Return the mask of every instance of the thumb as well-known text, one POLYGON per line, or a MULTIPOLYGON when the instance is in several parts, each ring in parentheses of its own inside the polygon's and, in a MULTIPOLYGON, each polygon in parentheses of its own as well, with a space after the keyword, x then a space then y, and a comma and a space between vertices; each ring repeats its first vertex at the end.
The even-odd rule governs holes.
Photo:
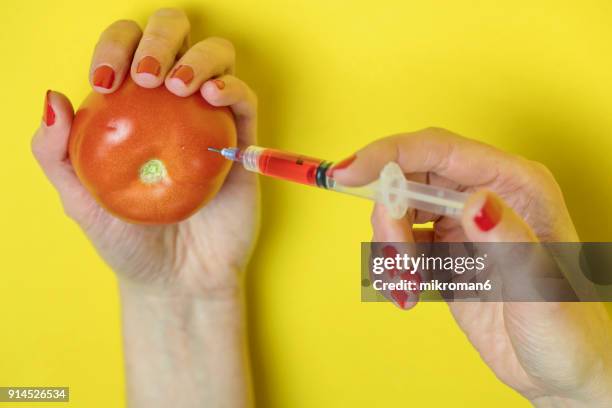
POLYGON ((68 159, 68 147, 70 132, 74 117, 73 107, 66 96, 57 92, 47 91, 43 111, 43 119, 32 140, 31 147, 33 154, 47 177, 59 193, 67 213, 76 219, 80 216, 81 210, 91 207, 91 198, 78 179, 68 159))
POLYGON ((522 218, 517 215, 514 210, 501 200, 495 193, 484 190, 475 193, 469 197, 465 205, 461 222, 465 233, 468 239, 473 242, 538 242, 537 238, 531 229, 522 218))
POLYGON ((47 91, 43 109, 43 117, 40 125, 32 139, 31 145, 32 151, 35 157, 48 178, 51 182, 61 193, 65 185, 68 153, 68 142, 72 123, 74 116, 73 108, 67 97, 57 92, 47 91))

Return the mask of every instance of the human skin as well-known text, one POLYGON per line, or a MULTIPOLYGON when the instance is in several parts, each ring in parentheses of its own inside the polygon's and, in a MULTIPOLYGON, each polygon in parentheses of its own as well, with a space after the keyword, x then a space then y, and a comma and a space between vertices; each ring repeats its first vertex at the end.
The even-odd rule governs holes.
MULTIPOLYGON (((542 165, 460 136, 442 129, 432 129, 380 139, 357 152, 355 157, 346 161, 349 165, 333 170, 334 178, 344 185, 360 185, 373 181, 387 162, 396 161, 410 178, 471 193, 461 220, 415 211, 400 220, 390 219, 383 206, 376 206, 372 214, 373 242, 572 242, 579 240, 559 187, 550 172, 542 165), (414 231, 413 224, 434 221, 433 231, 414 231)), ((449 309, 471 343, 498 378, 531 401, 536 407, 612 407, 612 325, 610 317, 601 303, 507 302, 449 302, 449 309)), ((416 304, 414 295, 404 306, 408 310, 416 304)))
MULTIPOLYGON (((66 149, 74 109, 65 96, 50 91, 45 106, 45 118, 31 145, 44 171, 59 192, 67 214, 77 221, 104 259, 117 273, 121 293, 129 405, 134 407, 249 406, 251 399, 241 300, 242 286, 240 275, 248 259, 257 230, 258 192, 255 176, 235 167, 218 196, 205 208, 185 222, 173 226, 147 227, 124 223, 103 211, 80 184, 67 158, 66 149)), ((333 171, 337 180, 345 184, 363 184, 376 178, 383 164, 395 159, 411 177, 423 180, 426 173, 431 183, 473 192, 461 223, 417 212, 400 221, 390 219, 382 208, 376 207, 372 218, 375 241, 406 241, 426 239, 440 241, 574 241, 579 240, 555 181, 544 167, 439 129, 381 139, 357 153, 357 157, 346 169, 333 171), (495 228, 482 232, 474 221, 487 198, 501 209, 495 228), (413 233, 412 223, 436 220, 433 233, 413 233), (493 195, 482 192, 483 187, 497 193, 493 195)), ((513 303, 457 304, 449 305, 460 327, 498 377, 539 406, 610 406, 610 321, 600 304, 513 303)), ((135 22, 117 21, 103 33, 94 53, 90 75, 93 89, 104 94, 115 91, 127 74, 143 87, 165 86, 180 97, 198 92, 213 105, 230 106, 235 115, 240 144, 254 144, 256 132, 256 98, 250 89, 233 75, 234 53, 228 41, 215 38, 196 44, 190 53, 184 43, 189 29, 186 17, 179 10, 163 9, 153 15, 143 35, 135 22)))
MULTIPOLYGON (((80 183, 68 159, 67 145, 74 114, 70 101, 59 92, 47 92, 43 120, 32 141, 32 150, 48 178, 58 191, 66 213, 78 223, 102 257, 117 274, 122 304, 124 347, 126 364, 128 405, 134 407, 244 407, 252 404, 243 310, 242 272, 250 256, 258 228, 259 194, 256 176, 237 166, 233 168, 217 196, 200 211, 185 221, 174 225, 146 226, 127 223, 112 216, 99 206, 80 183)), ((115 22, 102 33, 94 51, 89 78, 94 90, 101 93, 113 93, 128 74, 140 86, 150 88, 164 85, 179 98, 197 93, 212 105, 230 107, 235 118, 239 145, 253 144, 256 140, 256 97, 247 85, 233 75, 235 59, 233 45, 223 38, 208 38, 189 47, 187 40, 190 28, 188 19, 182 11, 174 9, 160 9, 151 16, 144 31, 135 22, 124 20, 115 22)))

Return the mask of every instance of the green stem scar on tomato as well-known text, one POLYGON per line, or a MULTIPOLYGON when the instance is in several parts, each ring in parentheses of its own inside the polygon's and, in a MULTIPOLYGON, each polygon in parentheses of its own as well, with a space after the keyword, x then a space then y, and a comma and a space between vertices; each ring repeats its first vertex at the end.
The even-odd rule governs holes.
POLYGON ((164 86, 148 89, 138 86, 128 77, 117 91, 110 94, 91 93, 82 104, 76 114, 69 141, 69 156, 76 173, 82 183, 102 207, 114 215, 126 221, 143 224, 169 224, 181 221, 195 213, 213 198, 220 189, 231 167, 231 163, 208 151, 208 147, 236 146, 236 130, 231 110, 226 107, 215 107, 207 103, 199 93, 186 97, 179 97, 169 92, 164 86))
POLYGON ((167 178, 168 174, 166 169, 162 161, 158 159, 151 159, 142 166, 139 171, 139 176, 141 181, 146 184, 154 184, 159 182, 167 178))

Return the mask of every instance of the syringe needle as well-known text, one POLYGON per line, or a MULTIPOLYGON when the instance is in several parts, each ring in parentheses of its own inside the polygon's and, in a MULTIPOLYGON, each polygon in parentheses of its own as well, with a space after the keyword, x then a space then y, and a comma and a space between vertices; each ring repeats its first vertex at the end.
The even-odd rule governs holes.
POLYGON ((241 161, 239 155, 240 151, 239 148, 235 147, 228 147, 219 149, 211 147, 207 147, 208 151, 214 152, 219 154, 221 155, 225 158, 229 160, 236 161, 241 161))

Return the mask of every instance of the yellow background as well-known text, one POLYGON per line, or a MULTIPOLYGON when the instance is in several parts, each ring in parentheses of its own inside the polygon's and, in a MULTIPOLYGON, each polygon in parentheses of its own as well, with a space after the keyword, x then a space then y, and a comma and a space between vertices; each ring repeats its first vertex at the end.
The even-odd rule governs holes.
MULTIPOLYGON (((567 1, 551 0, 465 1, 354 1, 314 0, 301 2, 228 0, 174 3, 190 12, 194 27, 194 39, 213 34, 233 39, 238 51, 238 73, 260 94, 261 144, 336 160, 378 137, 432 125, 441 126, 547 163, 558 178, 583 240, 611 240, 612 172, 612 3, 608 0, 567 1)), ((360 304, 359 269, 360 242, 370 240, 369 204, 355 199, 275 181, 264 180, 264 228, 248 272, 250 337, 259 402, 265 407, 482 406, 527 406, 524 400, 496 380, 455 325, 444 304, 422 304, 405 314, 386 304, 360 304)), ((99 32, 116 18, 132 18, 142 23, 163 2, 113 0, 81 1, 2 2, 0 31, 2 94, 0 150, 1 213, 0 340, 0 385, 71 386, 71 407, 122 407, 124 394, 118 300, 114 278, 76 226, 63 213, 57 195, 43 177, 29 151, 30 137, 40 120, 46 88, 65 92, 77 105, 89 91, 87 81, 89 59, 99 32)))

